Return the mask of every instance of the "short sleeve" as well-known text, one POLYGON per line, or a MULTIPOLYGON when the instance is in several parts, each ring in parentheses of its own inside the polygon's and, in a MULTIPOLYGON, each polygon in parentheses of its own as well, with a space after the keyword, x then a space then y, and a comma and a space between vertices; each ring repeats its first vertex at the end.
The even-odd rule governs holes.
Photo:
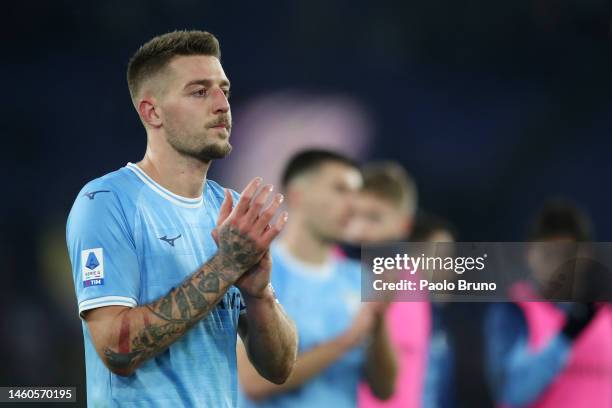
POLYGON ((111 189, 99 186, 95 188, 86 186, 76 199, 68 218, 67 227, 67 244, 72 266, 72 271, 80 317, 84 311, 100 307, 113 305, 135 307, 138 299, 140 283, 140 275, 135 246, 130 225, 116 192, 111 189))

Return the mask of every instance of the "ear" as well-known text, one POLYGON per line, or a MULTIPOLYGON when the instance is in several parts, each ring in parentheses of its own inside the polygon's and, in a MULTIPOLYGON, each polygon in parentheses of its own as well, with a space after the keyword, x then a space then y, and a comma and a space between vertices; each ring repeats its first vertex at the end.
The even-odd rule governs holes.
POLYGON ((158 128, 162 126, 162 121, 160 116, 156 109, 156 102, 154 98, 147 97, 142 99, 138 102, 137 109, 139 115, 144 124, 154 128, 158 128))

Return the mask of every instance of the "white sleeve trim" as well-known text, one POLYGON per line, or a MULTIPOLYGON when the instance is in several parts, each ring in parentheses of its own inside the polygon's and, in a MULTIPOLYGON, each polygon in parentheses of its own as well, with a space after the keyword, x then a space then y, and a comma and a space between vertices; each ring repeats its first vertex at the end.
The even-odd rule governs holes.
POLYGON ((137 303, 135 299, 129 297, 119 296, 102 296, 104 297, 99 297, 82 301, 78 304, 79 315, 82 319, 82 313, 85 311, 105 306, 125 306, 133 308, 137 306, 137 303))

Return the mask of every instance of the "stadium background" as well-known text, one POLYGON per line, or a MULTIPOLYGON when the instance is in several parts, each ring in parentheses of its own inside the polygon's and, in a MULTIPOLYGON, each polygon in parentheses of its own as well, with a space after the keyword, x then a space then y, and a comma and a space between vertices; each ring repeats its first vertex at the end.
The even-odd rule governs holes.
MULTIPOLYGON (((124 1, 113 0, 102 2, 10 2, 3 6, 0 28, 3 48, 0 70, 5 95, 0 100, 1 155, 3 198, 0 202, 0 269, 0 385, 75 385, 82 403, 84 383, 81 330, 77 315, 64 238, 65 218, 77 192, 85 182, 141 158, 146 138, 130 101, 125 80, 126 62, 138 46, 158 33, 185 28, 208 29, 220 38, 224 67, 232 82, 232 106, 234 115, 233 152, 227 161, 215 164, 210 177, 239 190, 252 173, 274 176, 291 150, 314 143, 343 150, 363 160, 386 158, 400 161, 413 174, 419 185, 421 206, 453 221, 463 241, 522 241, 530 217, 548 196, 569 196, 592 214, 599 241, 611 240, 610 193, 612 117, 612 5, 608 0, 420 1, 328 1, 290 2, 124 1)), ((476 330, 480 308, 464 304, 455 311, 463 382, 459 387, 463 406, 486 406, 487 398, 478 363, 476 330)))

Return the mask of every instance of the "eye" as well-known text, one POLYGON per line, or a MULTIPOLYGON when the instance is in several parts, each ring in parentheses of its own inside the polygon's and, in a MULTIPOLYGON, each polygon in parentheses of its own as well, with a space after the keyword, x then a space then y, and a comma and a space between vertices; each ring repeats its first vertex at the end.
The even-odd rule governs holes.
POLYGON ((199 97, 205 97, 207 94, 207 90, 203 88, 194 92, 192 95, 199 97))
POLYGON ((228 89, 224 89, 223 92, 226 98, 229 99, 231 94, 230 90, 228 89))

